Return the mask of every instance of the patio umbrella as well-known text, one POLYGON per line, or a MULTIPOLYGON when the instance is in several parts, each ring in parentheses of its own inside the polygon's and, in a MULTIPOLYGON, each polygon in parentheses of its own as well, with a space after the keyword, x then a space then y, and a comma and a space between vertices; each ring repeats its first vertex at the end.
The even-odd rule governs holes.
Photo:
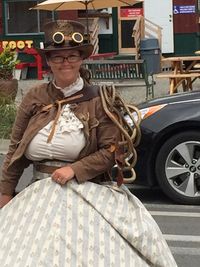
POLYGON ((54 11, 54 10, 58 11, 63 10, 71 10, 86 9, 84 10, 91 9, 99 9, 112 7, 129 6, 133 5, 140 2, 143 2, 143 0, 47 0, 45 1, 40 3, 32 8, 32 9, 36 9, 54 11))
POLYGON ((87 32, 87 36, 89 36, 89 32, 88 13, 88 9, 99 9, 113 7, 131 6, 137 3, 142 2, 144 1, 142 0, 47 0, 41 3, 40 3, 32 8, 30 9, 45 10, 52 11, 73 10, 86 10, 86 18, 87 32))

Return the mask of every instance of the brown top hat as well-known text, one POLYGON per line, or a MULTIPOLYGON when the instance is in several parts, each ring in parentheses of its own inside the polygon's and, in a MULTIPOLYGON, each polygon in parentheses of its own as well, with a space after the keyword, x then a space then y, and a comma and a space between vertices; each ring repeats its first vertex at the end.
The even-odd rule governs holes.
POLYGON ((57 20, 55 21, 46 23, 44 26, 45 38, 45 43, 43 44, 44 48, 41 48, 37 50, 41 53, 47 53, 52 51, 63 50, 72 50, 72 49, 81 51, 83 58, 87 58, 88 57, 92 54, 93 50, 93 45, 89 43, 85 43, 84 36, 85 26, 82 24, 76 21, 68 20, 57 20))

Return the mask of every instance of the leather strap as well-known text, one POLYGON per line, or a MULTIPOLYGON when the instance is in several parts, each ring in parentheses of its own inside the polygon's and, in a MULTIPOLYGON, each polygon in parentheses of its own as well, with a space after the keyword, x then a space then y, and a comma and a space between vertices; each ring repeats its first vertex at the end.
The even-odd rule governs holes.
POLYGON ((82 90, 72 96, 66 98, 61 100, 56 100, 55 103, 51 104, 48 105, 42 108, 42 111, 46 111, 50 109, 55 106, 57 107, 57 111, 56 116, 53 123, 52 128, 47 140, 47 143, 49 143, 52 139, 54 135, 57 122, 60 116, 62 105, 63 104, 70 103, 70 104, 74 103, 78 103, 89 100, 99 95, 99 87, 97 86, 89 86, 82 89, 82 90))
POLYGON ((37 164, 39 165, 34 165, 35 170, 39 172, 44 173, 52 174, 56 169, 61 168, 61 166, 49 166, 42 164, 37 164))

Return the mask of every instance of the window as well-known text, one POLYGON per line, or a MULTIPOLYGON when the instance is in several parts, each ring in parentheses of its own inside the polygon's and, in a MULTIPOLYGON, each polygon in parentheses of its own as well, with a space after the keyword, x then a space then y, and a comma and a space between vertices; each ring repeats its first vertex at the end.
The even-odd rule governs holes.
POLYGON ((16 34, 37 34, 41 32, 42 32, 42 26, 45 22, 53 20, 54 14, 55 13, 50 11, 36 10, 30 10, 28 9, 36 5, 42 1, 22 0, 7 0, 5 3, 5 31, 7 35, 16 34))

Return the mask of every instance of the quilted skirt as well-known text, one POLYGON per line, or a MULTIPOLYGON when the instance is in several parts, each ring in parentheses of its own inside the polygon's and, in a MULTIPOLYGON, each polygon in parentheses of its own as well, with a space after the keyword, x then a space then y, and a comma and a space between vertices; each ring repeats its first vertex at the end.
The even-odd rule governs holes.
POLYGON ((118 188, 115 184, 101 185, 90 182, 79 184, 74 180, 72 180, 63 186, 56 184, 50 177, 34 183, 21 192, 4 207, 0 211, 0 267, 96 267, 144 267, 148 266, 175 267, 177 266, 166 242, 157 224, 143 205, 125 186, 118 188))

